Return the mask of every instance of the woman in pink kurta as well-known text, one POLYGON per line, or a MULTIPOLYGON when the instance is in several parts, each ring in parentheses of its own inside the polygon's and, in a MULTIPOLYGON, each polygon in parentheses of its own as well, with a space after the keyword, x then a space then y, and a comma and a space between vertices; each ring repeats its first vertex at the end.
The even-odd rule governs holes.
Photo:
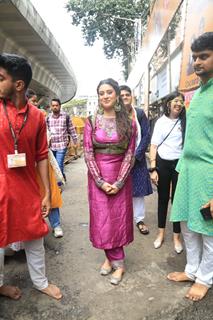
POLYGON ((90 219, 90 239, 94 247, 105 250, 106 259, 101 269, 101 275, 107 275, 114 269, 111 280, 111 284, 117 284, 121 281, 124 270, 124 253, 123 246, 128 244, 133 241, 133 219, 131 178, 129 174, 132 167, 135 147, 136 131, 135 123, 129 118, 123 105, 119 98, 119 87, 116 81, 112 79, 107 79, 100 82, 97 90, 100 104, 99 110, 95 116, 89 117, 85 125, 84 138, 84 144, 85 160, 88 167, 88 184, 90 219))

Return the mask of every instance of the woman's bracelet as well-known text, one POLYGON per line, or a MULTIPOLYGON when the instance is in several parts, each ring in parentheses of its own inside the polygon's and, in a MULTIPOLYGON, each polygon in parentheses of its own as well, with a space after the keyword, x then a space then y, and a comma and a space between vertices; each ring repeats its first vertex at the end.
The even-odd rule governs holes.
POLYGON ((155 171, 158 171, 158 167, 152 167, 154 168, 150 168, 147 170, 151 173, 155 171))
POLYGON ((156 161, 156 159, 150 159, 150 162, 156 161))

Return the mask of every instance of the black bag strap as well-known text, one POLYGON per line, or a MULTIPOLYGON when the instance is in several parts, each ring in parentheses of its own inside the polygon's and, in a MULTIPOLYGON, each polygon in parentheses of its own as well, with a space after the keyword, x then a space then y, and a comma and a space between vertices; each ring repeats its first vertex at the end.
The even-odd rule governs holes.
POLYGON ((166 136, 163 140, 157 147, 158 149, 160 147, 169 136, 179 121, 179 118, 178 118, 174 125, 166 136))
POLYGON ((69 131, 69 125, 70 117, 67 113, 66 116, 66 121, 67 131, 69 131))

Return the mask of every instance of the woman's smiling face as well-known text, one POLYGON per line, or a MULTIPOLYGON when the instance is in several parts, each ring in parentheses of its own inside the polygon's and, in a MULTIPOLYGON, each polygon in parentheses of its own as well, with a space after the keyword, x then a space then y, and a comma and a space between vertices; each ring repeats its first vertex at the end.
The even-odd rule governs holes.
POLYGON ((98 92, 98 96, 100 105, 106 110, 111 110, 115 105, 117 101, 117 97, 118 97, 114 89, 111 85, 108 84, 104 84, 100 86, 98 92))
POLYGON ((183 96, 179 96, 170 101, 170 116, 175 117, 173 118, 178 118, 178 117, 184 106, 184 101, 182 97, 183 96))

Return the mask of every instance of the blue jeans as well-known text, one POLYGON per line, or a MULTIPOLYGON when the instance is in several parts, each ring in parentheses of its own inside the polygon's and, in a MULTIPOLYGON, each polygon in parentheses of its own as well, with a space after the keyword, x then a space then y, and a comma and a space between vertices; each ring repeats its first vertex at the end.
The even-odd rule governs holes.
POLYGON ((52 208, 48 216, 50 224, 53 229, 60 225, 60 213, 59 208, 52 208))
POLYGON ((63 148, 65 149, 57 150, 52 150, 53 153, 56 159, 60 169, 61 169, 62 174, 64 175, 64 159, 66 154, 67 148, 63 148))

